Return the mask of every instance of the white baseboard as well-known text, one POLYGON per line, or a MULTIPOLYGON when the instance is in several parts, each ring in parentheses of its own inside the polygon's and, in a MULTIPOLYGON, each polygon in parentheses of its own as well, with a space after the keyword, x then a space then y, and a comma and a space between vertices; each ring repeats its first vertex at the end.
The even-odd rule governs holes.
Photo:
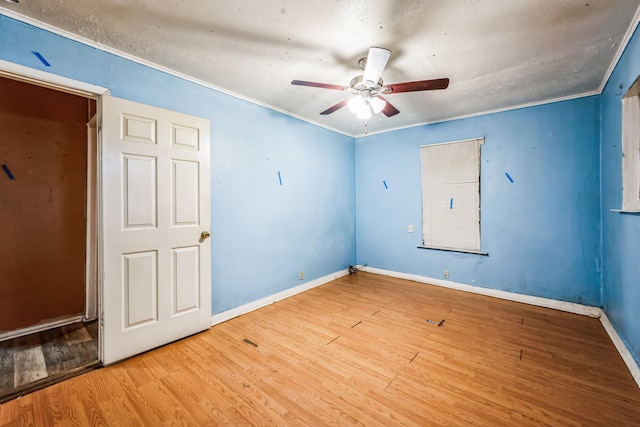
POLYGON ((600 317, 602 311, 600 308, 546 298, 521 294, 505 291, 486 288, 439 279, 405 273, 396 272, 387 270, 369 267, 363 267, 362 271, 419 282, 462 291, 489 296, 502 299, 524 303, 592 317, 600 317))
POLYGON ((212 316, 212 326, 223 322, 281 300, 305 291, 324 284, 349 274, 348 268, 305 283, 300 285, 260 299, 244 305, 216 314, 212 316))
POLYGON ((622 358, 639 387, 640 387, 640 368, 639 366, 625 344, 620 337, 604 311, 600 308, 601 312, 600 320, 602 324, 622 358))
POLYGON ((74 323, 83 321, 84 319, 83 315, 78 315, 73 317, 56 320, 12 331, 0 333, 0 342, 3 341, 31 334, 62 326, 68 325, 74 323))
POLYGON ((639 387, 640 387, 640 368, 632 355, 622 340, 604 312, 601 308, 572 303, 545 298, 526 295, 510 292, 485 288, 417 275, 397 272, 364 266, 358 269, 367 272, 404 279, 462 291, 484 295, 563 311, 591 317, 599 318, 602 324, 639 387))

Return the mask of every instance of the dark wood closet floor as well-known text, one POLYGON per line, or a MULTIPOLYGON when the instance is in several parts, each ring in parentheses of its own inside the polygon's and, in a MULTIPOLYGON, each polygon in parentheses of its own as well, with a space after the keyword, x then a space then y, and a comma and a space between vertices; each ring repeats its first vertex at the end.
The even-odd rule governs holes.
POLYGON ((86 368, 98 365, 97 321, 82 323, 76 323, 5 341, 0 342, 0 401, 8 399, 27 391, 50 383, 78 372, 82 372, 86 368))

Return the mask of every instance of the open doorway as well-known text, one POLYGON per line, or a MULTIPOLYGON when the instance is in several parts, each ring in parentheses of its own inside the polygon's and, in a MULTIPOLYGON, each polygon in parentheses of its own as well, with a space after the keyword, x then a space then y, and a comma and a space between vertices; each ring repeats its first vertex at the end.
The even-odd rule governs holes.
POLYGON ((96 99, 68 93, 0 76, 0 223, 0 367, 0 399, 68 376, 99 364, 97 314, 97 211, 96 162, 97 156, 96 99))

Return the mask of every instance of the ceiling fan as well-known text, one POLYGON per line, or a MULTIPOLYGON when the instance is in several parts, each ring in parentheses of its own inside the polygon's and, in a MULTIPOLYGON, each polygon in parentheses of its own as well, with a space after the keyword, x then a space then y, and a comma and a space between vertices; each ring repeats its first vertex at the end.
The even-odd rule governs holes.
POLYGON ((377 114, 381 112, 387 117, 391 117, 399 113, 398 109, 381 96, 399 93, 430 90, 447 89, 449 82, 448 78, 425 80, 384 85, 381 76, 391 54, 390 50, 378 47, 370 47, 367 58, 359 59, 358 63, 364 74, 353 78, 348 86, 344 86, 297 80, 292 80, 291 85, 307 86, 348 92, 356 96, 348 100, 340 101, 319 114, 328 115, 340 109, 346 105, 361 119, 368 119, 372 113, 377 114))

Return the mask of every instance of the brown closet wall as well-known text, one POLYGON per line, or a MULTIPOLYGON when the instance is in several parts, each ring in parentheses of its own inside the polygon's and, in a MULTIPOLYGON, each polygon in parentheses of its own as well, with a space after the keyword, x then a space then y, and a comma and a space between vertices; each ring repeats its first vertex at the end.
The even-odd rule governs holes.
POLYGON ((0 169, 0 332, 18 329, 58 318, 80 314, 84 311, 85 295, 86 210, 87 144, 88 99, 4 78, 0 78, 0 165, 6 165, 14 179, 10 178, 4 170, 0 169))

